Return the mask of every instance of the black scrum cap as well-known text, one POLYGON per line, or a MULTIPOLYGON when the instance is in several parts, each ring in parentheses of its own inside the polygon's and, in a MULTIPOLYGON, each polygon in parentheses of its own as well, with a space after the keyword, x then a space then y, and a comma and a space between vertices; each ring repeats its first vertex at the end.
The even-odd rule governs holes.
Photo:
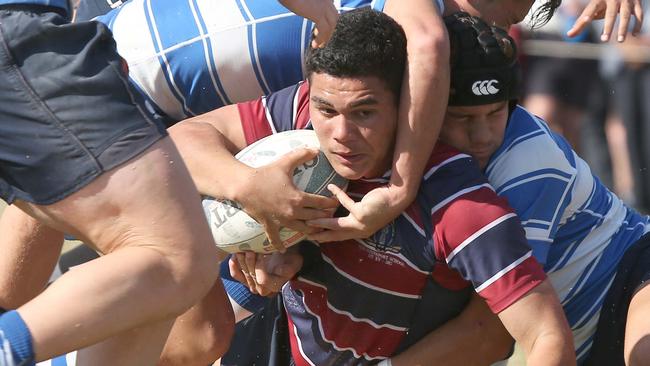
POLYGON ((449 33, 451 50, 451 82, 449 100, 449 106, 467 106, 488 104, 508 100, 517 99, 518 86, 520 79, 520 69, 517 60, 517 52, 514 40, 502 29, 495 26, 490 26, 481 19, 462 12, 458 12, 444 18, 449 33))

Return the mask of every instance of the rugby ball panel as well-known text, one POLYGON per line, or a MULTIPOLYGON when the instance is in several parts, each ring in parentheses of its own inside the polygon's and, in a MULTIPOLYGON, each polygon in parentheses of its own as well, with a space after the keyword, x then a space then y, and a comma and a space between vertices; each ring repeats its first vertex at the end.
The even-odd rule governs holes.
MULTIPOLYGON (((269 253, 276 250, 268 241, 263 226, 247 214, 236 202, 206 198, 203 202, 203 207, 217 246, 222 250, 232 253, 244 251, 253 251, 261 253, 269 253)), ((311 130, 292 130, 275 134, 255 142, 238 153, 235 157, 242 162, 252 167, 260 167, 271 163, 286 154, 298 148, 320 148, 316 133, 311 130)), ((327 189, 327 185, 331 183, 343 188, 347 187, 347 180, 336 173, 324 154, 320 152, 315 158, 297 167, 293 173, 293 181, 296 187, 306 192, 330 196, 331 192, 327 189)), ((305 239, 306 235, 286 228, 281 228, 280 237, 286 247, 293 245, 305 239)))

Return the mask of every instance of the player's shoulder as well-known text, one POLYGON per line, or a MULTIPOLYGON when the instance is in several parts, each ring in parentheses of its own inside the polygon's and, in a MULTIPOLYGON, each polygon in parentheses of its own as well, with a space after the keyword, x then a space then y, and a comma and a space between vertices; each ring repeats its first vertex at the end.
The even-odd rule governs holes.
POLYGON ((492 179, 496 171, 509 172, 508 176, 527 174, 534 172, 554 171, 569 175, 575 174, 576 157, 571 147, 565 139, 553 132, 543 119, 531 113, 521 106, 517 106, 512 112, 507 125, 503 142, 490 159, 486 172, 492 179))
POLYGON ((453 147, 441 142, 437 142, 427 162, 423 176, 423 181, 429 181, 436 180, 440 177, 445 177, 442 179, 449 180, 458 177, 465 177, 478 176, 482 175, 477 162, 468 154, 464 153, 453 147))

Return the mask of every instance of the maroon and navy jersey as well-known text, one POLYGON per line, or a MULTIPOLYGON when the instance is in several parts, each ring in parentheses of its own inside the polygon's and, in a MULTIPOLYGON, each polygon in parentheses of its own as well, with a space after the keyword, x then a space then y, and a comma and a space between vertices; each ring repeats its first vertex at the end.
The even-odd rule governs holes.
MULTIPOLYGON (((506 308, 544 280, 544 272, 532 256, 518 218, 501 198, 497 196, 471 157, 443 144, 438 144, 430 157, 415 201, 394 221, 368 239, 324 244, 320 246, 320 259, 283 287, 282 293, 288 317, 292 353, 297 365, 336 365, 369 364, 392 355, 409 330, 418 320, 415 316, 427 281, 432 276, 437 283, 449 289, 461 289, 469 285, 484 298, 493 312, 497 313, 506 308)), ((308 83, 302 83, 251 102, 238 104, 246 140, 249 144, 273 133, 296 129, 310 128, 308 83)), ((348 194, 357 200, 374 187, 388 183, 390 175, 350 182, 348 194)))

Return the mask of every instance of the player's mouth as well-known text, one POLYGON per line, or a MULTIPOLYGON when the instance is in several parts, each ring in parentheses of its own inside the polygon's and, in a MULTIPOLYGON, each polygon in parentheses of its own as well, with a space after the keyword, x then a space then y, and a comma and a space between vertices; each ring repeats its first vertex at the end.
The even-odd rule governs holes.
POLYGON ((351 166, 357 164, 363 160, 364 156, 363 154, 355 153, 354 153, 333 152, 333 156, 334 155, 338 161, 338 162, 345 166, 351 166))

